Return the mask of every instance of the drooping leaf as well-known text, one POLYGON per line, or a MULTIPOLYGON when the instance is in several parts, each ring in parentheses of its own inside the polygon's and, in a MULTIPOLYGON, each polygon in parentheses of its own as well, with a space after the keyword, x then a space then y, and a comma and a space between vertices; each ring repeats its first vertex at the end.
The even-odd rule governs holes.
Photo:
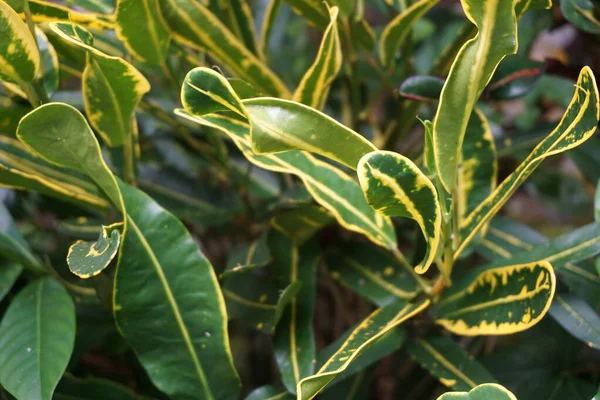
POLYGON ((554 272, 547 260, 524 264, 518 264, 496 267, 484 267, 469 272, 457 279, 449 289, 444 292, 434 310, 436 322, 453 333, 467 336, 482 335, 499 335, 512 334, 529 328, 541 320, 550 307, 556 285, 554 272))
POLYGON ((478 386, 468 392, 449 392, 442 395, 436 400, 517 400, 514 394, 499 384, 491 383, 487 383, 478 386))
POLYGON ((383 308, 379 308, 357 326, 329 360, 313 375, 305 378, 300 381, 297 388, 298 399, 302 400, 311 399, 339 374, 341 373, 372 344, 391 330, 410 318, 414 316, 429 306, 429 300, 424 300, 414 303, 408 303, 402 299, 383 308))
POLYGON ((21 190, 23 189, 36 191, 43 194, 76 203, 102 209, 109 208, 109 203, 94 184, 86 177, 74 171, 57 167, 43 159, 26 148, 19 141, 0 135, 0 186, 21 190))
POLYGON ((420 0, 415 2, 391 21, 384 29, 382 33, 379 45, 379 56, 382 64, 386 66, 393 65, 396 51, 401 47, 403 43, 409 35, 414 24, 430 9, 439 1, 437 0, 420 0))
POLYGON ((304 75, 293 96, 293 100, 304 104, 316 109, 322 109, 328 96, 330 86, 341 68, 342 64, 342 54, 337 22, 339 10, 336 6, 329 9, 331 21, 325 32, 314 63, 304 75))
POLYGON ((54 390, 67 366, 73 348, 75 336, 75 308, 70 296, 61 284, 49 278, 34 281, 24 288, 11 302, 0 324, 0 385, 18 399, 50 400, 54 390))
POLYGON ((205 50, 213 57, 224 63, 224 66, 237 76, 251 83, 260 91, 266 94, 290 97, 289 91, 278 77, 270 69, 239 41, 223 23, 201 3, 195 0, 160 0, 161 7, 166 21, 174 35, 174 40, 178 41, 195 48, 205 50))
POLYGON ((160 65, 164 63, 166 58, 170 40, 170 33, 166 23, 163 18, 159 6, 159 0, 119 0, 117 4, 116 21, 116 31, 117 35, 127 48, 130 53, 140 61, 152 65, 160 65))
MULTIPOLYGON (((17 130, 17 138, 49 162, 62 167, 84 172, 104 193, 106 197, 118 208, 121 213, 125 215, 125 209, 119 188, 114 177, 102 157, 100 147, 91 129, 83 115, 72 106, 62 103, 49 103, 37 108, 22 119, 17 130)), ((84 275, 97 274, 108 265, 116 253, 116 242, 109 242, 108 252, 89 251, 82 257, 70 258, 70 269, 75 270, 84 275), (74 266, 75 261, 84 262, 81 266, 74 266)), ((106 243, 95 243, 86 245, 78 242, 74 254, 79 255, 82 247, 90 246, 97 250, 106 248, 106 243)))
POLYGON ((583 31, 594 34, 600 33, 600 20, 595 16, 596 8, 592 0, 560 0, 560 6, 562 14, 565 19, 583 31))
POLYGON ((37 75, 40 67, 40 56, 35 39, 25 23, 13 9, 4 1, 0 1, 0 78, 19 83, 23 82, 27 83, 33 81, 37 75))
POLYGON ((289 302, 276 329, 273 341, 276 361, 284 384, 290 393, 295 393, 297 384, 302 379, 314 373, 316 350, 312 323, 314 314, 316 291, 316 269, 319 255, 317 245, 314 240, 299 246, 289 238, 273 230, 270 239, 270 246, 274 260, 274 267, 279 275, 286 277, 290 285, 297 284, 301 285, 299 290, 289 302))
POLYGON ((2 301, 6 295, 11 289, 23 270, 23 267, 19 264, 12 261, 3 261, 0 265, 0 301, 2 301))
POLYGON ((457 177, 458 201, 456 205, 459 221, 467 217, 481 202, 487 198, 496 187, 497 165, 496 150, 493 136, 486 117, 480 110, 474 109, 465 133, 465 142, 462 149, 462 165, 457 177))
POLYGON ((413 299, 417 294, 417 284, 405 271, 392 256, 379 250, 374 246, 354 244, 327 255, 326 263, 333 279, 354 291, 376 305, 382 307, 386 306, 400 299, 413 299))
POLYGON ((443 89, 433 127, 433 139, 435 160, 439 178, 445 189, 450 192, 455 188, 459 161, 465 133, 473 107, 495 71, 498 64, 505 56, 517 52, 517 24, 514 0, 496 0, 483 2, 475 0, 462 0, 463 8, 468 18, 479 30, 477 36, 465 43, 457 55, 443 89))
POLYGON ((322 206, 311 204, 299 207, 276 214, 270 221, 272 227, 292 238, 297 244, 301 244, 310 238, 321 229, 333 221, 334 217, 322 206))
POLYGON ((579 145, 589 138, 595 131, 600 117, 599 98, 594 76, 589 67, 584 67, 581 72, 577 82, 574 96, 562 119, 556 128, 540 143, 535 148, 511 175, 506 178, 464 221, 460 229, 461 243, 454 255, 458 256, 481 229, 500 209, 508 199, 525 180, 542 162, 545 158, 566 151, 579 145))
POLYGON ((422 101, 435 100, 439 99, 445 81, 442 79, 434 76, 422 75, 415 75, 417 76, 412 76, 407 79, 400 85, 399 94, 402 96, 410 99, 422 101))
POLYGON ((484 367, 475 360, 460 346, 454 340, 444 337, 425 337, 408 346, 407 351, 422 367, 428 371, 444 385, 455 390, 469 390, 474 388, 479 384, 496 382, 496 380, 484 367))
POLYGON ((427 243, 427 250, 424 258, 415 268, 417 273, 425 273, 433 261, 437 251, 441 235, 441 213, 436 190, 433 184, 419 169, 414 163, 407 158, 396 153, 387 151, 376 151, 366 154, 359 162, 357 171, 360 183, 368 203, 376 210, 385 215, 411 218, 417 222, 427 243))
POLYGON ((35 272, 45 272, 46 270, 36 256, 32 252, 28 244, 18 231, 11 215, 3 203, 0 203, 0 255, 4 258, 8 259, 35 272))
POLYGON ((92 242, 80 240, 76 242, 71 246, 67 255, 67 262, 72 273, 83 279, 90 278, 99 274, 107 267, 116 255, 119 249, 121 239, 121 235, 119 230, 121 223, 109 226, 102 226, 100 234, 96 242, 92 242))
POLYGON ((133 348, 153 383, 163 392, 174 398, 229 399, 237 396, 240 385, 231 357, 227 329, 227 316, 224 300, 211 264, 202 254, 181 222, 140 191, 126 184, 118 182, 127 211, 128 227, 122 239, 121 251, 115 277, 114 302, 114 314, 120 331, 133 348))
POLYGON ((553 318, 571 334, 593 348, 600 349, 600 318, 594 309, 584 301, 574 296, 557 294, 549 311, 553 318))

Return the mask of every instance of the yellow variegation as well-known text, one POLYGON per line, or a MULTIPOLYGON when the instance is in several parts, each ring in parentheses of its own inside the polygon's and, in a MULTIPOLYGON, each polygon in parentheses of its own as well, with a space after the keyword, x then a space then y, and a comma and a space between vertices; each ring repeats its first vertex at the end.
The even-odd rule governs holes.
POLYGON ((10 6, 2 0, 0 0, 0 78, 19 83, 29 83, 35 79, 40 68, 40 56, 35 39, 27 26, 10 6))
POLYGON ((517 22, 515 12, 515 0, 491 0, 487 1, 471 0, 462 0, 463 8, 467 17, 479 30, 476 36, 464 44, 454 62, 442 91, 433 127, 433 143, 436 166, 440 181, 448 192, 452 192, 456 185, 458 166, 465 133, 470 116, 476 102, 495 71, 498 64, 506 55, 516 53, 517 49, 517 22))
POLYGON ((440 0, 419 0, 406 9, 390 22, 385 28, 381 36, 379 44, 379 54, 380 60, 383 65, 393 65, 394 55, 409 35, 414 24, 430 9, 440 0))
POLYGON ((596 130, 600 115, 599 95, 594 75, 589 67, 584 67, 579 75, 574 96, 562 119, 554 130, 540 143, 532 151, 517 169, 500 184, 465 220, 460 228, 461 244, 455 251, 455 257, 461 254, 475 236, 500 209, 517 189, 542 162, 545 158, 576 147, 589 139, 596 130))
POLYGON ((109 226, 102 226, 98 240, 94 242, 79 240, 74 243, 70 248, 67 255, 67 262, 72 273, 83 279, 88 279, 101 273, 110 263, 116 255, 119 249, 121 238, 119 230, 123 227, 123 223, 119 223, 109 226))
POLYGON ((108 30, 112 30, 116 27, 111 16, 95 13, 87 13, 76 11, 47 0, 28 0, 32 15, 33 21, 37 23, 43 23, 60 21, 72 23, 84 26, 89 29, 108 30))
POLYGON ((550 9, 552 6, 552 0, 517 0, 516 7, 516 12, 517 18, 521 17, 524 13, 530 10, 541 9, 550 9))
POLYGON ((116 15, 116 33, 119 38, 125 45, 130 53, 139 60, 150 65, 159 65, 163 64, 167 55, 170 39, 170 34, 167 25, 162 16, 159 6, 158 0, 118 0, 116 15))
POLYGON ((384 215, 406 217, 413 219, 417 222, 427 243, 427 250, 424 258, 415 268, 416 272, 420 274, 425 273, 435 258, 441 237, 441 227, 442 217, 436 189, 433 184, 411 160, 397 153, 386 151, 375 151, 364 156, 359 162, 357 171, 360 183, 368 203, 376 210, 384 215))
POLYGON ((369 346, 391 330, 421 312, 429 306, 430 300, 426 299, 411 303, 401 300, 376 310, 358 325, 350 334, 346 340, 321 368, 314 375, 304 378, 297 384, 297 400, 306 400, 314 398, 321 390, 339 374, 346 370, 350 364, 360 356, 369 346))
POLYGON ((164 16, 174 36, 174 40, 188 45, 194 48, 206 51, 215 58, 224 63, 223 66, 239 77, 251 83, 261 92, 271 95, 277 95, 285 98, 290 97, 289 90, 274 72, 254 54, 244 46, 226 26, 204 5, 200 2, 195 0, 160 0, 164 16))
POLYGON ((542 319, 550 307, 556 286, 555 276, 551 265, 546 261, 495 267, 486 267, 469 273, 454 282, 453 286, 444 292, 434 311, 437 323, 455 334, 468 336, 483 335, 503 335, 516 333, 530 328, 542 319))
POLYGON ((307 105, 316 109, 322 109, 327 98, 330 86, 337 75, 342 65, 342 54, 337 22, 339 10, 336 6, 329 9, 331 21, 325 32, 316 58, 313 64, 303 77, 293 96, 293 100, 307 105))
POLYGON ((242 41, 245 46, 261 60, 264 60, 264 55, 260 46, 259 46, 255 30, 255 23, 252 12, 247 0, 221 0, 223 3, 221 7, 224 11, 227 24, 231 31, 242 41))
POLYGON ((474 388, 468 392, 449 392, 442 395, 436 400, 517 400, 515 395, 507 389, 500 385, 495 383, 485 383, 474 388))
POLYGON ((261 51, 263 54, 267 54, 270 35, 271 37, 271 32, 275 24, 275 21, 280 9, 283 0, 270 0, 265 11, 265 14, 262 26, 261 37, 261 51))

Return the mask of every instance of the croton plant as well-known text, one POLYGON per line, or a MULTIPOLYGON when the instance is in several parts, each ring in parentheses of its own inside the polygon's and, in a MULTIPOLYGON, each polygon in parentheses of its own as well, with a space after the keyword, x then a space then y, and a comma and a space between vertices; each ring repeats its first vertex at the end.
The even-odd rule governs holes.
POLYGON ((600 140, 593 137, 600 119, 599 94, 592 67, 599 66, 600 1, 591 0, 415 0, 0 0, 0 347, 0 398, 21 400, 172 399, 294 399, 592 400, 600 380, 600 265, 593 262, 600 245, 600 195, 594 212, 594 187, 600 176, 600 140))

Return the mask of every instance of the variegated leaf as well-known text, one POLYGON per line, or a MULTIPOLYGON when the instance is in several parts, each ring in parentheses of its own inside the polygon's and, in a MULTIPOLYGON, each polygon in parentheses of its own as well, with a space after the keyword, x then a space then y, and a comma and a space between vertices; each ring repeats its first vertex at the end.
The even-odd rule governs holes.
POLYGON ((71 246, 67 255, 67 262, 72 273, 83 279, 88 279, 101 273, 111 262, 118 252, 121 240, 121 234, 119 230, 123 225, 120 223, 109 226, 102 226, 100 234, 96 242, 92 242, 79 240, 71 246))
POLYGON ((517 400, 514 394, 499 384, 491 383, 487 383, 478 386, 468 392, 449 392, 442 395, 436 400, 517 400))
POLYGON ((25 23, 13 9, 6 3, 2 0, 0 0, 0 78, 19 83, 27 83, 31 82, 35 79, 40 68, 40 54, 35 39, 25 23))
POLYGON ((117 35, 127 48, 132 55, 139 60, 150 65, 160 65, 164 63, 166 58, 170 40, 170 33, 166 23, 163 19, 159 5, 159 0, 118 0, 116 16, 116 31, 117 35))
POLYGON ((421 274, 427 271, 434 259, 441 239, 441 224, 442 218, 436 190, 433 184, 411 160, 394 152, 382 151, 375 151, 366 155, 360 160, 357 171, 360 183, 368 203, 377 211, 388 216, 409 217, 417 222, 427 243, 427 250, 424 258, 415 268, 416 272, 421 274))
POLYGON ((243 43, 246 47, 260 59, 264 61, 264 56, 258 43, 258 42, 255 30, 255 23, 250 5, 247 0, 225 0, 223 6, 226 16, 226 20, 230 29, 243 43))
POLYGON ((39 23, 43 23, 61 21, 80 25, 90 29, 107 30, 112 30, 116 27, 110 16, 97 13, 92 13, 80 12, 47 0, 28 0, 34 22, 39 23))
POLYGON ((457 55, 443 89, 433 127, 433 139, 436 167, 440 181, 448 192, 452 192, 456 185, 458 166, 466 129, 474 105, 492 76, 498 64, 506 55, 515 53, 517 49, 517 23, 514 6, 514 0, 492 0, 483 2, 478 0, 462 0, 463 8, 470 21, 476 25, 479 31, 477 36, 465 43, 457 55))
POLYGON ((594 76, 589 67, 584 67, 580 73, 573 98, 563 117, 556 128, 540 143, 534 149, 512 174, 507 177, 464 221, 460 228, 461 244, 455 251, 455 257, 461 254, 474 237, 499 210, 516 190, 542 162, 547 157, 560 153, 578 146, 588 139, 595 132, 600 117, 599 96, 594 76))
POLYGON ((451 287, 445 291, 433 310, 436 322, 455 334, 468 336, 481 335, 502 335, 511 334, 528 329, 542 319, 550 307, 556 286, 555 276, 551 265, 546 261, 495 267, 485 267, 469 272, 455 281, 451 287))
POLYGON ((313 375, 302 379, 297 385, 297 399, 302 400, 312 399, 317 394, 338 375, 344 372, 349 366, 356 359, 372 344, 394 328, 426 309, 430 305, 430 300, 424 300, 414 303, 408 303, 402 299, 398 301, 375 311, 359 324, 350 334, 346 340, 321 368, 313 375))
POLYGON ((328 96, 330 86, 341 68, 342 64, 342 54, 337 22, 339 10, 336 6, 329 9, 331 21, 324 33, 322 41, 316 58, 313 64, 303 77, 293 96, 293 100, 307 105, 316 109, 322 109, 328 96))
POLYGON ((386 66, 392 66, 395 54, 409 35, 414 24, 430 9, 440 0, 420 0, 415 2, 391 21, 385 28, 381 36, 379 47, 379 55, 381 63, 386 66))
POLYGON ((271 36, 272 31, 283 0, 269 0, 265 13, 264 19, 262 24, 261 39, 261 51, 263 54, 267 54, 269 45, 269 40, 271 36))

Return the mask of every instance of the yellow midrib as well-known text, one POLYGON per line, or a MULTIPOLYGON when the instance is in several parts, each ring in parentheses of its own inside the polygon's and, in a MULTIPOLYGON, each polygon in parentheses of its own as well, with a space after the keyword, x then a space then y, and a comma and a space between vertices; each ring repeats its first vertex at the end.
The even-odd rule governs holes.
POLYGON ((420 340, 420 343, 425 349, 435 359, 453 374, 461 379, 466 383, 472 388, 476 387, 478 385, 461 371, 459 370, 432 346, 428 343, 423 340, 420 340))

